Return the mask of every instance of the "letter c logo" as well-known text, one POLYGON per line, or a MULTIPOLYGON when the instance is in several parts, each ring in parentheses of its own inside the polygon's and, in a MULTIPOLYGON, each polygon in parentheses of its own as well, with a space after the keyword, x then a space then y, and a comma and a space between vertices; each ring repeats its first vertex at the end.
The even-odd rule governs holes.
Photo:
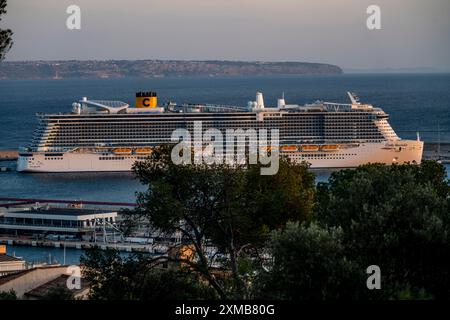
POLYGON ((150 99, 148 98, 144 98, 142 102, 144 106, 149 107, 150 106, 149 103, 150 99))

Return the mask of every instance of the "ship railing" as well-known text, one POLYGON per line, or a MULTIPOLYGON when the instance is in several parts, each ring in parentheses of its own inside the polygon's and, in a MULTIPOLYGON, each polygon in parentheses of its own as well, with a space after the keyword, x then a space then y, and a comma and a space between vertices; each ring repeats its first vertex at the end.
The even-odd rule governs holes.
POLYGON ((213 104, 192 104, 188 103, 190 104, 183 104, 174 108, 175 110, 196 109, 207 112, 211 110, 215 111, 228 112, 244 112, 249 110, 245 107, 229 105, 213 104))
POLYGON ((330 111, 348 111, 352 110, 352 105, 350 104, 338 103, 328 102, 324 102, 323 105, 326 110, 330 111))
MULTIPOLYGON (((51 227, 55 228, 76 229, 82 229, 86 227, 70 225, 53 224, 49 223, 42 223, 24 222, 12 221, 0 220, 0 224, 4 226, 17 226, 38 227, 51 227)), ((40 218, 27 218, 29 219, 33 219, 40 220, 40 218)), ((5 218, 8 219, 8 218, 9 217, 5 218)), ((47 219, 42 219, 45 220, 47 219)))

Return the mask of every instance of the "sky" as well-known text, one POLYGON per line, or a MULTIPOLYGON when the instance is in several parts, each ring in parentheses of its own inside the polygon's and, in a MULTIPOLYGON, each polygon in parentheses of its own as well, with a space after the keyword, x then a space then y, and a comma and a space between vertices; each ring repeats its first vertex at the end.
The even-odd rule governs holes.
POLYGON ((336 64, 346 70, 373 69, 432 68, 438 71, 450 71, 450 0, 238 0, 8 0, 8 13, 1 22, 1 26, 11 28, 14 33, 14 44, 6 60, 62 60, 77 59, 81 60, 130 59, 222 60, 267 61, 295 61, 316 62, 336 64), (67 7, 74 4, 81 8, 81 30, 70 30, 66 27, 67 7), (368 5, 377 4, 381 10, 381 30, 369 30, 366 25, 368 5))

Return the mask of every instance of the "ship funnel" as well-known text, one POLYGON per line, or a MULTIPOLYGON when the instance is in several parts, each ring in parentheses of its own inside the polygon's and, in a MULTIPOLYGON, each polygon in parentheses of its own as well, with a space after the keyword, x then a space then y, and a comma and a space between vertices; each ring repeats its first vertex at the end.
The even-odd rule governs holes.
POLYGON ((156 92, 137 92, 136 95, 136 107, 139 108, 156 108, 157 106, 157 96, 156 92))
POLYGON ((72 107, 72 113, 77 114, 79 115, 81 112, 81 104, 79 103, 74 102, 72 105, 73 109, 72 107))
POLYGON ((285 101, 284 96, 284 92, 283 92, 282 96, 279 100, 278 98, 277 104, 277 108, 279 109, 284 108, 286 104, 285 101))
POLYGON ((256 100, 257 108, 260 109, 264 109, 264 103, 263 94, 261 92, 257 92, 256 95, 256 100))

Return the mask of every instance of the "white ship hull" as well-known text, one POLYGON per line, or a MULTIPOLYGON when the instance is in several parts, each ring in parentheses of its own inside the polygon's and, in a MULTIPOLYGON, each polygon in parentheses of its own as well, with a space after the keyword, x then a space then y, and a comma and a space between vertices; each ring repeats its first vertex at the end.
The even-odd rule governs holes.
MULTIPOLYGON (((423 150, 423 142, 412 140, 397 140, 378 143, 362 143, 358 145, 348 146, 342 146, 336 151, 285 152, 291 159, 298 162, 305 161, 311 164, 311 168, 351 168, 370 163, 398 164, 412 162, 419 163, 421 162, 423 150)), ((19 155, 17 166, 17 171, 26 172, 111 172, 130 171, 135 161, 143 160, 146 156, 128 155, 108 155, 97 153, 66 152, 59 156, 53 156, 40 152, 33 152, 32 155, 25 156, 19 155)))
POLYGON ((293 153, 290 157, 296 161, 305 161, 310 163, 312 168, 351 168, 370 163, 381 163, 389 165, 393 164, 412 163, 420 164, 423 152, 423 141, 407 140, 398 140, 394 141, 381 143, 363 143, 356 147, 343 148, 336 151, 320 152, 322 151, 313 152, 309 152, 309 156, 305 156, 305 153, 293 153))

